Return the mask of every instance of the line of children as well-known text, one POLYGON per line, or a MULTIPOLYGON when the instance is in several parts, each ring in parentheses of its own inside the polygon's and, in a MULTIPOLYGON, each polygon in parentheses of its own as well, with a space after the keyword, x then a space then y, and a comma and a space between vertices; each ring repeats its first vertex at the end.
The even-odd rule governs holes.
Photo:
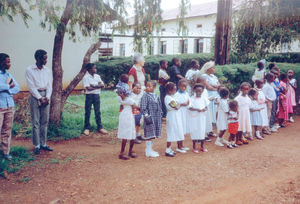
MULTIPOLYGON (((119 159, 128 159, 124 154, 126 141, 130 140, 129 156, 135 159, 136 155, 133 149, 133 142, 137 135, 141 137, 139 130, 141 117, 144 116, 144 135, 146 142, 146 146, 145 153, 147 157, 158 157, 160 154, 152 149, 154 140, 161 137, 161 120, 164 115, 163 104, 166 106, 166 118, 167 140, 165 155, 169 157, 174 157, 176 152, 185 153, 190 149, 182 145, 186 134, 190 135, 192 142, 192 152, 197 153, 209 151, 204 146, 204 142, 208 141, 205 134, 213 131, 208 124, 209 119, 208 108, 211 103, 205 86, 206 81, 203 75, 199 77, 191 84, 185 79, 178 80, 178 88, 174 82, 168 82, 168 76, 166 70, 168 61, 162 60, 160 64, 161 69, 159 75, 160 91, 163 87, 165 93, 161 93, 163 100, 154 93, 156 82, 152 81, 147 82, 145 93, 141 96, 140 91, 141 87, 138 83, 133 85, 133 93, 128 93, 128 88, 125 84, 129 77, 121 76, 121 82, 117 87, 118 99, 124 107, 120 114, 118 138, 122 139, 122 145, 119 159), (177 148, 173 151, 170 144, 177 142, 177 148), (188 84, 192 90, 192 96, 186 91, 188 84), (125 137, 125 131, 121 128, 126 126, 127 131, 125 137), (132 119, 135 114, 135 123, 132 119), (197 143, 202 144, 197 148, 197 143)), ((239 94, 233 100, 229 101, 229 91, 225 86, 219 85, 216 101, 216 125, 218 132, 218 136, 215 142, 216 146, 225 146, 232 149, 244 144, 249 144, 248 140, 253 140, 254 136, 260 140, 264 140, 264 134, 268 135, 272 132, 277 132, 278 127, 275 123, 278 118, 280 128, 288 125, 287 121, 293 122, 292 114, 293 108, 296 104, 295 90, 298 84, 294 78, 295 73, 290 69, 287 74, 283 73, 274 65, 269 73, 260 73, 264 67, 262 61, 258 65, 258 70, 260 76, 255 78, 255 89, 247 82, 243 82, 240 86, 239 94), (229 134, 228 142, 224 137, 227 130, 229 134), (254 128, 254 134, 251 132, 254 128)))

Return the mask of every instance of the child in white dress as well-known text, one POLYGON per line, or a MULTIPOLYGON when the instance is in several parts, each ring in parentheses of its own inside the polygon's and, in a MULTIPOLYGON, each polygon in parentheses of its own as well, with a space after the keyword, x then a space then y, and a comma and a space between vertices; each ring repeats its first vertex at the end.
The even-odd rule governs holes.
POLYGON ((252 130, 250 116, 250 107, 252 103, 250 98, 248 97, 248 93, 251 87, 251 85, 247 82, 243 82, 240 87, 240 89, 241 93, 233 100, 236 100, 238 103, 239 110, 238 108, 239 116, 238 120, 239 124, 238 132, 237 134, 238 140, 237 144, 240 145, 244 144, 248 144, 248 142, 246 138, 243 136, 247 133, 250 133, 248 134, 252 135, 252 130))
MULTIPOLYGON (((257 101, 261 108, 260 112, 262 119, 262 133, 265 134, 269 135, 271 134, 271 130, 269 128, 269 124, 268 113, 266 99, 265 95, 263 91, 264 81, 262 80, 257 80, 255 81, 256 87, 256 91, 258 92, 258 96, 257 101)), ((261 135, 262 137, 264 136, 262 135, 261 135)))
POLYGON ((220 146, 224 146, 224 144, 227 145, 228 148, 234 148, 224 139, 224 135, 226 131, 228 128, 228 121, 227 123, 228 117, 229 108, 228 104, 229 90, 226 88, 221 88, 219 91, 220 98, 218 102, 219 102, 217 107, 217 119, 216 124, 219 134, 219 135, 215 142, 215 145, 220 146))
MULTIPOLYGON (((248 94, 250 98, 252 103, 250 107, 250 111, 251 125, 254 127, 255 133, 256 138, 261 140, 263 139, 260 133, 260 130, 262 126, 263 122, 262 116, 260 112, 260 111, 265 108, 261 106, 258 102, 258 93, 255 89, 251 89, 248 94)), ((253 140, 252 134, 249 139, 252 140, 253 140)))
POLYGON ((166 87, 167 94, 165 98, 165 102, 167 109, 168 110, 166 119, 167 121, 167 146, 166 150, 165 155, 170 157, 174 157, 176 153, 171 149, 171 143, 174 142, 183 141, 184 139, 184 134, 182 118, 181 113, 179 110, 180 106, 177 102, 174 96, 177 90, 176 85, 172 82, 168 82, 165 87, 166 87))
POLYGON ((188 70, 185 76, 186 80, 188 81, 188 85, 187 89, 190 96, 191 96, 195 93, 193 93, 193 88, 196 83, 197 79, 200 75, 200 71, 199 68, 200 66, 198 61, 193 59, 192 61, 191 59, 191 69, 188 70))
POLYGON ((229 102, 229 110, 230 108, 228 115, 228 131, 230 135, 229 137, 229 141, 230 145, 234 148, 239 146, 235 143, 239 141, 237 137, 238 127, 239 127, 238 122, 238 102, 234 100, 229 102))
MULTIPOLYGON (((176 101, 180 106, 179 110, 177 110, 181 113, 182 123, 184 134, 187 134, 188 116, 188 107, 190 98, 189 95, 186 90, 187 86, 187 82, 186 79, 180 79, 178 83, 178 89, 174 97, 176 101)), ((181 153, 185 153, 190 149, 187 147, 183 147, 183 141, 178 141, 178 148, 175 150, 181 153)))
POLYGON ((200 84, 195 84, 194 89, 195 95, 191 97, 191 101, 189 107, 189 118, 190 116, 189 125, 189 130, 191 138, 193 142, 193 152, 195 153, 199 153, 198 149, 197 151, 196 143, 200 140, 201 144, 200 151, 206 152, 208 151, 204 146, 205 136, 206 130, 205 132, 206 120, 206 114, 207 108, 209 104, 209 100, 205 97, 204 98, 202 94, 204 89, 204 86, 200 84))
POLYGON ((260 60, 257 64, 257 68, 254 73, 252 77, 252 81, 255 83, 256 80, 264 80, 265 74, 265 67, 263 62, 261 61, 260 60))
POLYGON ((132 150, 134 145, 134 142, 136 138, 135 122, 134 117, 132 113, 132 107, 136 107, 135 106, 134 100, 127 95, 119 94, 118 98, 117 98, 120 103, 123 107, 120 113, 119 118, 118 133, 117 137, 122 140, 121 150, 119 155, 119 159, 126 160, 130 158, 126 157, 124 153, 127 141, 128 139, 130 142, 129 152, 128 156, 132 158, 136 158, 136 153, 132 150))

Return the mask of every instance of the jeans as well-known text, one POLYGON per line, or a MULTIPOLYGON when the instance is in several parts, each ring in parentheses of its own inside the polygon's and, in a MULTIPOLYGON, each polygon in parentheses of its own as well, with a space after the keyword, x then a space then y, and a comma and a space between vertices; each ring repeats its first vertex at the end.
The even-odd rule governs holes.
POLYGON ((276 118, 278 106, 278 97, 276 100, 272 102, 272 107, 270 121, 269 125, 271 129, 273 127, 276 121, 276 118))
POLYGON ((166 117, 167 113, 166 106, 164 101, 166 94, 166 90, 164 86, 160 86, 159 88, 160 92, 160 98, 162 106, 163 117, 166 117))
POLYGON ((103 128, 102 125, 101 120, 100 103, 100 96, 97 94, 86 94, 85 101, 85 116, 84 125, 84 129, 90 129, 90 117, 92 104, 94 106, 94 110, 96 121, 98 131, 99 130, 103 128))

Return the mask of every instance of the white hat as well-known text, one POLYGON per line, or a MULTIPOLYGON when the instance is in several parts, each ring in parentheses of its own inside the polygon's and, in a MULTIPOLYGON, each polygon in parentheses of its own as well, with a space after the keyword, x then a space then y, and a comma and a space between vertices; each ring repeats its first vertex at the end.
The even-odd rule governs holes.
POLYGON ((209 61, 205 63, 201 69, 200 72, 201 75, 207 73, 205 72, 211 68, 215 67, 215 62, 213 61, 209 61))

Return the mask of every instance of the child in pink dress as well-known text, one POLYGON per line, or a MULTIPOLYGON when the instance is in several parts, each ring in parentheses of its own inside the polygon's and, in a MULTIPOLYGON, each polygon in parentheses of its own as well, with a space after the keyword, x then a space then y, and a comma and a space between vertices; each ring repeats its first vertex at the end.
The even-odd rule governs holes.
MULTIPOLYGON (((289 82, 291 89, 292 104, 294 111, 297 105, 296 100, 296 96, 297 82, 295 78, 294 79, 295 74, 294 70, 288 70, 288 74, 289 82)), ((292 115, 290 115, 289 120, 290 122, 294 122, 292 115)))
POLYGON ((288 79, 286 74, 282 73, 280 76, 280 86, 283 87, 283 90, 279 97, 279 101, 278 116, 279 124, 281 127, 285 127, 287 126, 283 123, 289 120, 288 115, 288 114, 292 109, 291 98, 291 94, 288 88, 288 79))

